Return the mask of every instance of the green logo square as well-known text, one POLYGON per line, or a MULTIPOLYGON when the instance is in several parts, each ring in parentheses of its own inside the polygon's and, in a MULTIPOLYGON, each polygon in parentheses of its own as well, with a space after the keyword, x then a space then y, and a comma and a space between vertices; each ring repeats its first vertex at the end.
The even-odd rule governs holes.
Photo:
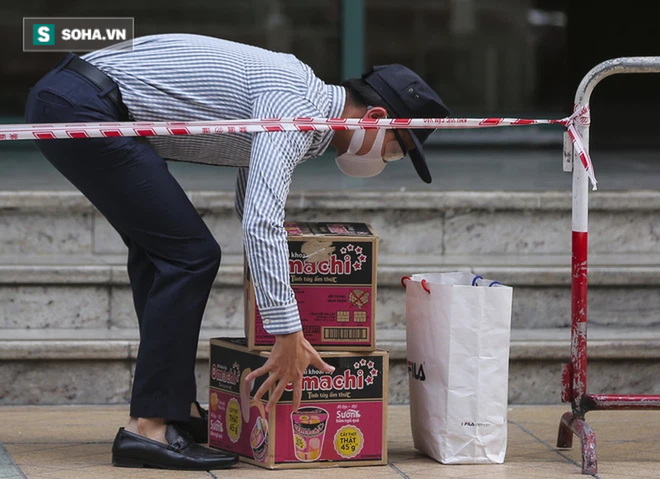
POLYGON ((55 45, 55 28, 54 24, 33 24, 33 45, 55 45))

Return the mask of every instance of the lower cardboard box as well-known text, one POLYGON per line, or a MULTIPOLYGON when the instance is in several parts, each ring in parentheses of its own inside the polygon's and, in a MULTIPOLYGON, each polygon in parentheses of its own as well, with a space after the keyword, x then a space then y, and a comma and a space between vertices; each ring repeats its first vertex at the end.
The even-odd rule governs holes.
POLYGON ((271 353, 260 351, 248 351, 246 339, 211 339, 210 366, 209 428, 209 447, 237 453, 242 461, 272 469, 383 465, 387 464, 387 392, 389 355, 387 351, 361 352, 320 352, 323 360, 337 369, 331 375, 310 366, 305 372, 301 407, 296 411, 292 411, 292 392, 289 386, 275 408, 270 414, 265 411, 268 394, 260 401, 254 401, 253 396, 267 377, 263 376, 247 386, 243 380, 252 371, 264 365, 271 353))

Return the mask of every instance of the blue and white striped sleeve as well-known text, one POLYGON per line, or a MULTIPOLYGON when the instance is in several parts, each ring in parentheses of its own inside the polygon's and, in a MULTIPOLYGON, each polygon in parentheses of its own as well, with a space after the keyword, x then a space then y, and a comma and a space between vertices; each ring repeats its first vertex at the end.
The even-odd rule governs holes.
POLYGON ((249 169, 247 168, 239 168, 237 176, 235 194, 235 210, 240 220, 242 220, 243 216, 246 186, 247 184, 249 169))
MULTIPOLYGON (((312 144, 313 132, 265 132, 254 134, 242 222, 244 243, 255 290, 256 299, 266 332, 275 335, 293 333, 302 330, 296 298, 290 284, 287 235, 284 227, 285 207, 294 168, 299 161, 305 156, 312 144)), ((322 113, 303 97, 288 92, 268 92, 257 99, 253 113, 255 118, 290 117, 322 117, 322 113)))

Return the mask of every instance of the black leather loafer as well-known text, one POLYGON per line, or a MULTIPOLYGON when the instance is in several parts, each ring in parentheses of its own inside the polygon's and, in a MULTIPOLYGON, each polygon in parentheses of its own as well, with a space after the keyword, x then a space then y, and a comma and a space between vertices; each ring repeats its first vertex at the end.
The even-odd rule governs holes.
POLYGON ((161 443, 124 430, 124 428, 120 428, 114 441, 112 451, 112 462, 113 466, 139 468, 146 467, 164 469, 187 470, 205 470, 224 469, 232 466, 239 461, 236 455, 206 448, 195 443, 189 435, 180 431, 174 424, 168 424, 165 436, 168 444, 161 443))
POLYGON ((174 422, 180 430, 185 432, 192 436, 193 440, 198 443, 208 443, 208 411, 202 408, 200 404, 196 401, 194 403, 196 406, 198 412, 201 417, 190 417, 189 421, 183 422, 174 422))

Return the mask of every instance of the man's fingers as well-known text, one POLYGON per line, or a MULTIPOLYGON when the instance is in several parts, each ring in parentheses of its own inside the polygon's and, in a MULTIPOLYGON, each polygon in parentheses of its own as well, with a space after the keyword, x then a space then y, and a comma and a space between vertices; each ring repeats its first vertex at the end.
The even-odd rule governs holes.
POLYGON ((245 381, 246 383, 250 383, 255 379, 271 371, 273 367, 269 364, 269 360, 263 366, 253 371, 249 374, 246 376, 245 381))
POLYGON ((267 412, 270 413, 272 412, 283 393, 288 383, 286 379, 281 379, 278 383, 275 389, 269 399, 266 409, 267 412))
POLYGON ((297 411, 300 407, 301 400, 302 394, 302 384, 299 382, 293 385, 293 395, 292 402, 293 412, 297 411))
POLYGON ((326 363, 320 356, 321 355, 315 354, 310 362, 310 364, 311 364, 318 369, 328 373, 332 373, 335 371, 335 367, 332 366, 326 363))
POLYGON ((275 383, 277 381, 277 377, 274 375, 272 375, 268 378, 267 378, 255 394, 254 399, 256 401, 260 401, 262 397, 266 394, 275 383))

